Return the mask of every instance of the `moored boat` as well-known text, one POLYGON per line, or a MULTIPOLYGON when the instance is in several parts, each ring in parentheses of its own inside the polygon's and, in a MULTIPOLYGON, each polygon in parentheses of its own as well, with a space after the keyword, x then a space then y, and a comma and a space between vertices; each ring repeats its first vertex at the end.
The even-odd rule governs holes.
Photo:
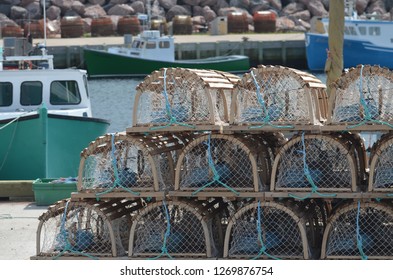
POLYGON ((30 180, 42 178, 77 177, 80 158, 80 153, 90 142, 106 132, 110 122, 92 117, 90 98, 88 92, 87 74, 85 70, 75 69, 53 69, 53 56, 46 54, 46 49, 42 48, 42 54, 26 56, 26 53, 35 51, 26 38, 4 38, 4 50, 0 49, 3 53, 0 58, 0 176, 0 180, 30 180), (18 54, 18 49, 24 52, 18 54))
MULTIPOLYGON (((84 48, 84 57, 89 77, 93 77, 128 76, 145 76, 156 70, 163 68, 183 68, 216 70, 237 73, 246 72, 250 67, 249 57, 242 55, 236 55, 209 57, 203 59, 175 60, 175 53, 174 38, 171 36, 161 36, 159 30, 145 30, 130 42, 121 47, 111 47, 106 50, 99 50, 88 48, 84 48)), ((125 36, 125 39, 130 37, 125 36)))
MULTIPOLYGON (((343 62, 345 68, 355 67, 360 64, 378 65, 382 67, 393 69, 393 59, 391 59, 393 52, 393 21, 376 19, 374 14, 369 18, 363 19, 359 18, 356 12, 352 12, 352 9, 348 8, 348 14, 350 15, 345 17, 344 24, 343 62)), ((312 26, 312 30, 306 33, 306 52, 308 68, 313 71, 319 71, 324 70, 327 57, 328 57, 328 44, 329 36, 328 32, 329 18, 314 18, 312 26)))

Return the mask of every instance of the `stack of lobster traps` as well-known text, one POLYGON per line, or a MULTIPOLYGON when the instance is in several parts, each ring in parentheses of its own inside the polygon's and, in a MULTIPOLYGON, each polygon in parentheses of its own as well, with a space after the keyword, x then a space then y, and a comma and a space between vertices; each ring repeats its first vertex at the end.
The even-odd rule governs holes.
POLYGON ((65 258, 188 259, 200 258, 206 259, 390 259, 393 255, 393 190, 393 73, 386 69, 369 65, 352 68, 335 82, 328 97, 325 85, 313 75, 286 67, 261 65, 240 77, 220 71, 173 68, 163 68, 146 77, 136 89, 132 125, 123 132, 104 135, 92 142, 82 151, 78 179, 78 191, 68 199, 54 204, 41 216, 37 236, 37 258, 65 258))

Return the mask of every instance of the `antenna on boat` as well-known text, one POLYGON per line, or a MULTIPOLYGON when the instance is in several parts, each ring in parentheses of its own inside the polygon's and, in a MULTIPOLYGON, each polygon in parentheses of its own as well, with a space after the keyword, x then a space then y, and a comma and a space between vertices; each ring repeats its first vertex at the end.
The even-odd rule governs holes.
POLYGON ((41 50, 43 56, 46 55, 47 55, 47 48, 46 50, 47 42, 47 35, 46 33, 47 29, 46 24, 47 26, 46 19, 46 0, 42 0, 43 12, 43 16, 44 24, 43 22, 44 36, 44 41, 43 45, 39 45, 39 49, 41 50))
POLYGON ((148 15, 147 22, 147 27, 149 31, 151 28, 151 1, 149 0, 147 0, 147 17, 148 15))

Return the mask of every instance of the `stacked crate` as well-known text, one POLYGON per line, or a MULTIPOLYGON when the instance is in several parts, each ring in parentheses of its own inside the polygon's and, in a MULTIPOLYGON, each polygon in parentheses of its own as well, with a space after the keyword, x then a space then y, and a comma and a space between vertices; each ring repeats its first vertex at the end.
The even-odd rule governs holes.
POLYGON ((160 258, 301 259, 354 259, 365 258, 386 259, 392 256, 393 209, 392 200, 393 176, 391 154, 393 145, 391 100, 393 76, 389 70, 373 66, 361 66, 351 69, 333 84, 331 95, 327 96, 326 87, 313 75, 291 68, 261 65, 240 77, 220 71, 173 68, 165 68, 153 72, 138 85, 134 105, 132 126, 121 133, 104 135, 94 141, 82 152, 77 193, 73 193, 70 200, 59 202, 43 215, 38 233, 37 257, 99 257, 156 259, 160 258), (364 140, 365 135, 379 135, 371 149, 367 147, 364 140))

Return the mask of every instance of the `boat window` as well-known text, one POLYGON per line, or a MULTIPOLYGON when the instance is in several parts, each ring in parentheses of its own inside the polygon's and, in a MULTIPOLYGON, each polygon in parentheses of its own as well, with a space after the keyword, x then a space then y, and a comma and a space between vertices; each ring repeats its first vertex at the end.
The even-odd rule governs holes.
POLYGON ((160 41, 159 44, 159 48, 169 48, 170 46, 170 45, 169 41, 160 41))
POLYGON ((139 40, 135 40, 132 44, 132 48, 139 48, 140 42, 139 40))
POLYGON ((81 101, 80 93, 79 90, 78 85, 76 81, 55 81, 51 83, 50 90, 50 103, 53 105, 79 104, 81 101))
POLYGON ((380 34, 380 27, 369 27, 369 35, 374 36, 379 36, 380 34))
POLYGON ((86 74, 85 76, 84 74, 83 79, 86 92, 86 96, 89 97, 89 93, 88 82, 86 74))
POLYGON ((359 33, 362 35, 366 35, 367 31, 367 28, 363 26, 359 26, 361 27, 358 27, 359 33))
POLYGON ((12 84, 9 82, 0 82, 0 107, 10 106, 12 103, 12 84))
POLYGON ((148 49, 155 49, 156 47, 156 43, 153 41, 148 41, 146 47, 148 49))
POLYGON ((346 35, 357 35, 355 28, 352 26, 346 26, 344 32, 346 35))
POLYGON ((20 101, 21 105, 27 106, 34 105, 40 105, 42 102, 42 83, 38 81, 26 81, 21 84, 21 90, 20 101))

